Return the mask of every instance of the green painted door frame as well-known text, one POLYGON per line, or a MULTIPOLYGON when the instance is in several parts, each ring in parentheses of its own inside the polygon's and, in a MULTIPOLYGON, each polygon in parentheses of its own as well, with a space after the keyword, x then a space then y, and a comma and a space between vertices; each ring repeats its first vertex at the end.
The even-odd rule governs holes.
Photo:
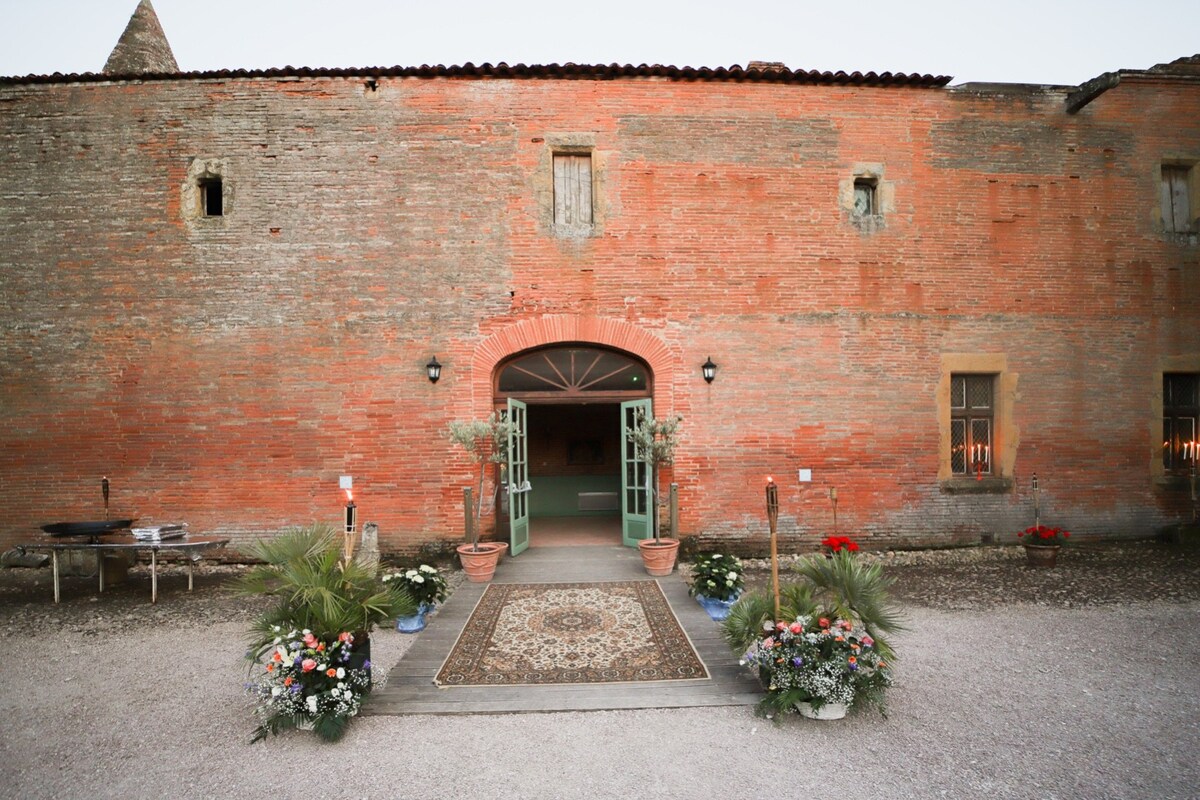
POLYGON ((649 463, 639 458, 634 445, 629 439, 629 433, 635 426, 639 410, 648 418, 652 417, 651 400, 647 399, 621 402, 621 440, 622 444, 621 483, 622 535, 625 546, 637 546, 638 541, 652 536, 649 484, 649 463))
POLYGON ((531 487, 528 476, 527 437, 527 407, 525 403, 512 399, 507 399, 507 417, 513 424, 509 435, 508 448, 508 455, 510 546, 510 553, 515 556, 523 552, 529 545, 529 498, 531 487))

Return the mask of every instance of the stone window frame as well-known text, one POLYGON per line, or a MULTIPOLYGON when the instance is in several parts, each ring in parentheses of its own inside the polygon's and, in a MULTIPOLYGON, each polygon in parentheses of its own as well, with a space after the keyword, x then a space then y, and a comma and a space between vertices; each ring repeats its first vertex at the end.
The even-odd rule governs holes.
POLYGON ((1190 475, 1168 472, 1162 462, 1163 376, 1168 373, 1200 373, 1200 352, 1187 354, 1160 357, 1151 377, 1152 383, 1148 395, 1150 399, 1147 430, 1148 441, 1147 445, 1151 480, 1157 487, 1190 491, 1190 475))
POLYGON ((839 181, 837 198, 838 206, 845 214, 849 223, 864 233, 870 233, 885 228, 887 215, 895 213, 896 186, 894 181, 884 180, 884 164, 877 162, 860 162, 852 165, 850 176, 839 181), (856 210, 855 197, 856 184, 868 183, 874 188, 874 208, 872 214, 861 214, 856 210))
POLYGON ((234 211, 235 192, 233 183, 230 179, 227 160, 220 158, 197 158, 192 159, 188 165, 187 176, 181 188, 181 212, 185 221, 193 225, 221 225, 234 211), (204 208, 204 184, 220 180, 222 200, 222 214, 213 216, 207 215, 204 208))
POLYGON ((940 376, 935 395, 938 430, 938 479, 940 490, 953 494, 999 494, 1011 492, 1015 485, 1013 477, 1019 441, 1019 430, 1013 421, 1018 375, 1008 369, 1007 355, 1003 353, 951 353, 942 355, 940 376), (951 377, 958 374, 994 375, 993 394, 992 473, 979 479, 974 475, 956 475, 952 473, 951 452, 951 377))
POLYGON ((533 192, 537 206, 539 228, 545 235, 567 239, 594 238, 603 235, 608 212, 605 188, 607 177, 607 154, 597 149, 595 133, 550 133, 533 140, 541 145, 533 180, 533 192), (592 222, 588 224, 561 225, 554 222, 554 159, 555 155, 589 155, 591 160, 592 204, 592 222))

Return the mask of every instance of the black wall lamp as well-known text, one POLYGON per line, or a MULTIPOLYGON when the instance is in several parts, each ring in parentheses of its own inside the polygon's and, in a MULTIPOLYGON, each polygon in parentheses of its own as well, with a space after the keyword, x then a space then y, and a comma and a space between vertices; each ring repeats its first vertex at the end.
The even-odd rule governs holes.
POLYGON ((436 383, 440 377, 442 366, 437 360, 436 354, 426 366, 428 377, 431 383, 436 383))
POLYGON ((710 356, 701 367, 704 380, 710 384, 714 381, 717 365, 711 361, 711 357, 710 356))

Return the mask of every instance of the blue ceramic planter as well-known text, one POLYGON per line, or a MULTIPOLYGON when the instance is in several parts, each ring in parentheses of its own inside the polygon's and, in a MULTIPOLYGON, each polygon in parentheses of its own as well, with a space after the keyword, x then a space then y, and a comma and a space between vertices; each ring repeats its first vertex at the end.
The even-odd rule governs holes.
POLYGON ((412 615, 398 617, 396 629, 400 632, 405 633, 416 633, 422 631, 426 626, 426 616, 434 611, 434 605, 426 603, 421 603, 416 613, 412 615))
POLYGON ((701 595, 696 595, 696 599, 714 621, 721 621, 727 618, 731 608, 736 602, 738 597, 728 600, 720 600, 701 595))

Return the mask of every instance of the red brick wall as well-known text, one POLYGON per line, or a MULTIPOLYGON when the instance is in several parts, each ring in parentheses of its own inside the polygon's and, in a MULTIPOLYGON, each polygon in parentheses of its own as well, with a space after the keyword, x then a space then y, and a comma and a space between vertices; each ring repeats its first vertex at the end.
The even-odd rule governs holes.
POLYGON ((98 517, 101 475, 113 482, 112 509, 150 521, 187 520, 194 531, 248 538, 295 524, 339 520, 338 475, 353 475, 362 519, 378 522, 386 551, 462 535, 461 491, 470 471, 445 438, 446 423, 490 411, 492 366, 521 348, 580 340, 624 348, 652 365, 656 413, 683 415, 683 442, 670 480, 679 481, 683 532, 735 546, 764 541, 763 476, 779 480, 784 547, 807 547, 830 530, 829 486, 839 487, 839 528, 877 545, 978 541, 982 533, 1006 536, 1032 522, 1029 476, 1040 475, 1044 518, 1086 534, 1143 535, 1186 514, 1187 493, 1154 481, 1154 396, 1163 358, 1200 358, 1200 246, 1156 231, 1157 165, 1165 158, 1200 155, 1200 88, 1194 83, 1129 79, 1070 116, 1061 90, 918 89, 667 80, 382 79, 373 93, 359 79, 293 78, 0 86, 0 376, 0 546, 28 539, 42 522, 98 517), (1015 374, 1013 489, 995 494, 950 494, 939 484, 936 392, 943 353, 1003 353, 1015 374), (603 236, 553 237, 535 192, 548 134, 590 133, 602 174, 603 236), (867 233, 850 223, 836 193, 858 163, 882 164, 895 198, 882 229, 867 233), (192 158, 224 159, 230 212, 219 224, 185 223, 180 196, 192 158), (447 366, 432 386, 422 367, 434 353, 447 366), (698 369, 708 355, 720 366, 711 386, 698 369), (813 484, 796 482, 799 467, 813 469, 813 484))

